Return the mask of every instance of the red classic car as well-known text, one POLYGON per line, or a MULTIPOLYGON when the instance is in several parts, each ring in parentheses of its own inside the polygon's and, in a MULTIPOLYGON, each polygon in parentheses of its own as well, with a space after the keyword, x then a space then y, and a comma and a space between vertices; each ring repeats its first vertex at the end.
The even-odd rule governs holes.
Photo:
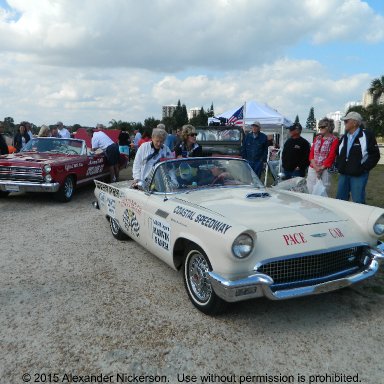
MULTIPOLYGON (((5 197, 12 192, 53 192, 59 201, 67 202, 71 200, 75 187, 109 176, 109 168, 106 164, 106 159, 103 153, 92 153, 88 151, 84 140, 55 138, 34 138, 25 145, 21 152, 7 155, 0 155, 0 197, 5 197)), ((120 154, 120 167, 125 167, 128 161, 127 155, 120 154)))

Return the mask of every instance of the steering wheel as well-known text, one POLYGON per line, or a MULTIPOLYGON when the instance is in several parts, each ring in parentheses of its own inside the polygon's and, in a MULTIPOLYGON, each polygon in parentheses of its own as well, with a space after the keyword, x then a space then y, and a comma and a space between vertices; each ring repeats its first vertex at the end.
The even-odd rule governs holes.
POLYGON ((76 154, 74 155, 78 154, 76 150, 68 148, 65 150, 66 155, 67 154, 76 154))
POLYGON ((213 186, 213 185, 221 183, 224 184, 224 177, 222 172, 221 174, 220 174, 214 178, 210 185, 213 186))
POLYGON ((186 163, 181 163, 178 168, 179 174, 179 175, 182 180, 187 182, 191 180, 193 175, 192 174, 192 169, 190 165, 186 163))

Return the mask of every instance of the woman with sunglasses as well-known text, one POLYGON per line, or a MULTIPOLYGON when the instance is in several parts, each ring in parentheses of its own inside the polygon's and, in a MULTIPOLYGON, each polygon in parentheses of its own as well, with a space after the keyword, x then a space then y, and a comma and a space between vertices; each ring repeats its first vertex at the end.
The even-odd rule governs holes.
POLYGON ((338 146, 338 141, 337 137, 333 135, 334 125, 334 120, 325 117, 319 121, 318 127, 319 129, 319 133, 316 137, 312 145, 309 156, 310 164, 307 177, 307 185, 309 193, 312 193, 315 185, 318 179, 321 179, 326 189, 326 191, 328 196, 331 183, 330 173, 328 171, 332 166, 335 160, 338 146))
POLYGON ((202 157, 202 147, 196 143, 196 137, 197 135, 195 127, 191 125, 185 125, 182 127, 181 140, 182 140, 175 148, 175 153, 176 157, 185 157, 183 158, 192 157, 202 157))

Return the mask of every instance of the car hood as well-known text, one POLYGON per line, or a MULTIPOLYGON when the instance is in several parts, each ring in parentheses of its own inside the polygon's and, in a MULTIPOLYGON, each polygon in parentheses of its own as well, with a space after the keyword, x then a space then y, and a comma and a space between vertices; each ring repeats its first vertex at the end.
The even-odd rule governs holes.
POLYGON ((23 166, 38 167, 42 165, 47 164, 63 162, 70 160, 72 158, 67 155, 55 153, 44 153, 26 152, 24 153, 16 153, 3 156, 0 156, 0 165, 4 165, 8 166, 12 165, 17 166, 23 166))
POLYGON ((180 203, 204 210, 208 210, 214 213, 224 217, 231 221, 255 230, 259 232, 274 229, 331 222, 335 222, 348 220, 348 218, 331 210, 324 207, 317 203, 300 198, 300 194, 292 194, 282 191, 277 191, 249 188, 219 188, 209 190, 199 191, 195 191, 178 195, 175 199, 180 203))

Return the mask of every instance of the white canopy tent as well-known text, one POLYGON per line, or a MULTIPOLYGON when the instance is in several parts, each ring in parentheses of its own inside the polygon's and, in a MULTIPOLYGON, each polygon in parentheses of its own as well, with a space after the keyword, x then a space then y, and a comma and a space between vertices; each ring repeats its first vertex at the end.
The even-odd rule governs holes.
MULTIPOLYGON (((245 103, 244 122, 245 125, 249 125, 256 120, 260 122, 262 126, 277 126, 281 127, 282 125, 286 127, 290 126, 294 123, 287 118, 281 114, 276 110, 272 108, 266 104, 260 103, 256 101, 250 101, 245 103)), ((239 105, 221 114, 216 116, 216 118, 224 118, 228 119, 243 105, 239 105)))

